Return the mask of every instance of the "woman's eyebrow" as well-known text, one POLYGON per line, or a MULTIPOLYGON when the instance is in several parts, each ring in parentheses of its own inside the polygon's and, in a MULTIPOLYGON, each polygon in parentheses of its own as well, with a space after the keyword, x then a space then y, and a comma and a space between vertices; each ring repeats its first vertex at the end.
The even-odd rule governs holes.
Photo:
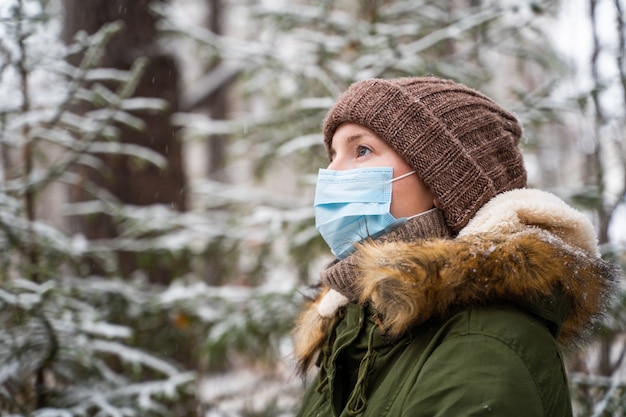
POLYGON ((347 137, 346 138, 346 143, 349 144, 355 141, 360 139, 364 136, 367 136, 363 133, 356 133, 358 134, 351 135, 347 137))

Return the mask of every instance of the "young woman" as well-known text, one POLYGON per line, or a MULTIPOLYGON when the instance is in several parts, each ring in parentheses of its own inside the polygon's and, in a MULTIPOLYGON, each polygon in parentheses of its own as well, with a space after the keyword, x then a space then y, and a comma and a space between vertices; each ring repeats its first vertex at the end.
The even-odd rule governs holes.
POLYGON ((526 188, 526 173, 518 144, 523 132, 516 118, 487 97, 456 82, 434 78, 401 78, 392 80, 372 79, 354 83, 338 100, 324 120, 324 133, 330 164, 319 172, 315 201, 316 226, 337 259, 321 273, 321 295, 302 312, 295 332, 296 352, 302 373, 316 369, 298 416, 509 416, 572 416, 572 410, 561 350, 581 344, 600 320, 620 273, 616 267, 600 259, 593 227, 583 215, 550 193, 526 188))

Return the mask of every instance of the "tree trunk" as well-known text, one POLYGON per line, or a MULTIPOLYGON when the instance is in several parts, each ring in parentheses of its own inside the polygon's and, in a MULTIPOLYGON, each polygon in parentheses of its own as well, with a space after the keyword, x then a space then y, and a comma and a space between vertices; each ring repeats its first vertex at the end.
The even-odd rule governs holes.
MULTIPOLYGON (((208 177, 218 180, 225 180, 224 175, 222 171, 225 166, 226 154, 226 137, 223 135, 216 135, 208 140, 208 177)), ((229 110, 228 99, 229 81, 224 84, 216 90, 209 104, 209 114, 211 118, 218 120, 223 120, 227 118, 229 110)), ((210 11, 208 21, 208 27, 211 32, 219 35, 223 34, 222 22, 223 20, 223 6, 221 0, 208 0, 210 11)))
MULTIPOLYGON (((150 59, 145 72, 135 92, 135 96, 159 98, 167 101, 169 105, 165 111, 157 114, 143 112, 134 114, 144 120, 147 129, 139 132, 119 125, 120 142, 140 145, 159 153, 168 161, 167 167, 162 169, 148 163, 140 163, 134 158, 121 155, 99 155, 106 168, 106 172, 98 172, 88 167, 81 167, 79 174, 86 180, 105 188, 123 203, 134 205, 166 204, 180 211, 186 210, 185 180, 182 162, 182 148, 177 130, 170 122, 170 115, 178 110, 179 102, 179 78, 175 60, 161 51, 156 41, 156 18, 149 9, 150 0, 63 0, 65 12, 63 35, 64 42, 69 43, 77 32, 84 31, 91 34, 108 22, 122 21, 125 27, 116 34, 106 47, 101 66, 128 70, 139 56, 150 59)), ((139 263, 139 253, 118 253, 118 268, 124 277, 139 269, 145 271, 152 282, 166 284, 178 273, 182 273, 186 269, 184 260, 169 259, 161 254, 141 254, 142 264, 139 263)), ((112 220, 103 215, 74 217, 70 226, 75 232, 83 233, 88 239, 102 239, 115 238, 120 234, 112 220)), ((70 194, 71 201, 85 201, 94 198, 80 187, 74 187, 70 194)), ((92 272, 103 272, 94 263, 92 272)), ((71 57, 74 65, 81 57, 71 57)), ((83 107, 79 111, 90 110, 83 107)))

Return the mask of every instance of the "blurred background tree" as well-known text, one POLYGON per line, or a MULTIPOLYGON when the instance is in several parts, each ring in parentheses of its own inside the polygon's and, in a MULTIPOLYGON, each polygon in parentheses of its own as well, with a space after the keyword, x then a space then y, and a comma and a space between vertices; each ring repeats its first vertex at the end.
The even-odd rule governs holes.
MULTIPOLYGON (((16 415, 142 415, 293 416, 304 387, 291 370, 289 329, 299 306, 330 254, 314 228, 312 202, 317 169, 327 165, 320 130, 323 117, 335 98, 354 81, 368 77, 435 75, 454 79, 485 92, 518 115, 525 127, 524 149, 531 186, 550 190, 589 213, 597 226, 604 256, 625 264, 626 116, 623 9, 621 0, 582 0, 576 5, 555 0, 509 2, 481 0, 395 0, 289 1, 235 0, 107 1, 5 0, 1 5, 0 67, 2 172, 2 280, 0 311, 7 325, 0 353, 0 408, 16 415), (559 46, 565 17, 574 9, 588 31, 589 51, 576 44, 576 62, 559 46)), ((624 409, 624 296, 594 344, 582 354, 568 359, 577 415, 619 415, 624 409)))
MULTIPOLYGON (((150 109, 137 109, 132 112, 132 119, 119 123, 114 120, 111 127, 116 127, 118 142, 150 149, 161 156, 166 163, 161 166, 143 163, 132 155, 116 154, 92 154, 99 159, 97 166, 79 166, 76 171, 81 183, 88 182, 109 193, 121 203, 139 206, 166 204, 179 211, 186 211, 187 190, 182 158, 182 146, 177 127, 172 126, 171 115, 179 110, 180 83, 176 61, 159 46, 157 35, 157 17, 149 8, 150 1, 63 0, 63 23, 62 38, 68 44, 73 41, 77 33, 93 34, 106 24, 114 22, 121 24, 121 28, 104 46, 98 66, 123 71, 130 69, 139 57, 147 59, 144 73, 137 83, 133 96, 162 100, 163 106, 157 111, 150 109)), ((138 251, 122 248, 117 253, 119 266, 115 268, 125 276, 130 276, 138 270, 147 275, 153 283, 168 284, 172 278, 187 270, 187 260, 183 253, 168 251, 151 252, 147 250, 138 251)), ((71 216, 70 231, 83 234, 87 239, 113 239, 124 234, 113 217, 105 213, 93 214, 71 216)), ((85 187, 78 186, 71 189, 70 201, 88 202, 95 198, 85 187)), ((84 115, 94 110, 92 103, 83 101, 74 103, 73 111, 84 115)), ((71 64, 76 66, 83 58, 80 53, 70 53, 67 58, 71 64)), ((103 273, 102 267, 92 260, 92 268, 99 273, 103 273)), ((110 88, 107 84, 100 82, 101 88, 110 88)))

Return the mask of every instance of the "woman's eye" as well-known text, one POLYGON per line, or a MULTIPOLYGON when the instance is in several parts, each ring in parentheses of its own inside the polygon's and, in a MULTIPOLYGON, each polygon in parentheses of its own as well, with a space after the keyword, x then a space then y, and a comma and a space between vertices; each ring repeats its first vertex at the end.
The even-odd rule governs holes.
POLYGON ((371 152, 372 151, 368 148, 363 146, 359 146, 357 150, 357 156, 360 157, 364 156, 371 152))

